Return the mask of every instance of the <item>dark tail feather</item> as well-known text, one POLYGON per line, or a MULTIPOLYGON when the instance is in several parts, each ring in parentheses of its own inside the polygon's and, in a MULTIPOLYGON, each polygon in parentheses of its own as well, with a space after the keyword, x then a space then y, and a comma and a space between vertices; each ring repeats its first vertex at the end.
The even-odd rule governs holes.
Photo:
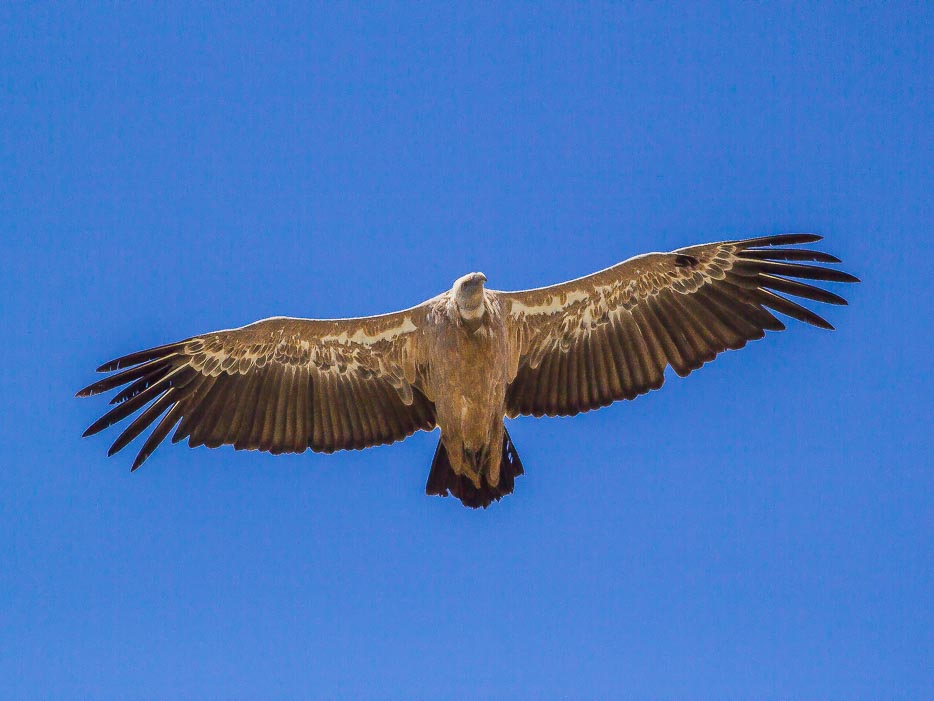
POLYGON ((426 494, 445 496, 450 494, 461 500, 464 505, 473 508, 488 507, 493 501, 497 501, 514 490, 515 477, 524 474, 523 466, 508 432, 504 429, 499 485, 494 487, 487 484, 485 475, 481 478, 483 482, 481 488, 477 489, 467 477, 456 474, 451 467, 446 449, 440 439, 436 451, 426 486, 426 494))

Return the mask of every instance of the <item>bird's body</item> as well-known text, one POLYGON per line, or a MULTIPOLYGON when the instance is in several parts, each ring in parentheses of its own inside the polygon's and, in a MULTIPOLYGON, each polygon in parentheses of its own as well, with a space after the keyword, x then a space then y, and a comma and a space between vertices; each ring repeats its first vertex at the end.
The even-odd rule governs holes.
POLYGON ((440 299, 428 314, 428 322, 436 331, 429 336, 427 355, 426 391, 435 403, 437 423, 441 430, 441 438, 454 473, 467 477, 479 489, 484 476, 494 485, 498 484, 501 448, 503 442, 506 390, 509 382, 507 362, 510 352, 508 345, 508 325, 493 294, 488 301, 482 288, 481 312, 472 316, 460 310, 454 299, 440 299))
POLYGON ((520 292, 487 291, 483 273, 465 274, 450 290, 408 310, 372 317, 332 320, 271 318, 237 329, 214 332, 119 358, 98 369, 105 372, 122 370, 78 392, 83 397, 128 384, 111 402, 118 405, 85 431, 94 433, 142 409, 110 449, 117 452, 162 416, 132 466, 136 469, 174 427, 173 441, 189 438, 189 445, 223 445, 274 452, 331 451, 390 443, 419 430, 442 429, 426 489, 429 494, 454 495, 469 507, 485 506, 511 492, 523 468, 503 422, 504 417, 571 415, 660 388, 668 364, 682 377, 724 351, 785 327, 767 309, 828 329, 828 322, 777 292, 833 304, 846 304, 838 295, 789 277, 854 283, 852 275, 799 261, 837 263, 838 259, 817 251, 785 247, 820 239, 804 233, 710 244, 639 256, 597 273, 559 285, 520 292))

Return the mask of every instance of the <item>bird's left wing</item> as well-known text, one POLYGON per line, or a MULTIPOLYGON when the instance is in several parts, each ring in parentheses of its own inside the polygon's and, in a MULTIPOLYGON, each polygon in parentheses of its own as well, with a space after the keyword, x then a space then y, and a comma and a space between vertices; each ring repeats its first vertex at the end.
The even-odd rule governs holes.
POLYGON ((840 263, 835 257, 818 251, 787 247, 821 240, 818 235, 789 234, 736 241, 727 241, 638 256, 598 273, 554 286, 525 291, 497 293, 513 332, 512 380, 507 393, 507 415, 570 415, 607 405, 618 399, 630 399, 662 385, 668 364, 683 377, 726 349, 736 349, 764 335, 765 330, 782 330, 784 326, 768 309, 826 329, 833 326, 813 312, 781 295, 785 294, 832 304, 847 304, 839 295, 790 278, 854 283, 857 279, 841 271, 808 263, 840 263))
POLYGON ((111 446, 111 456, 163 416, 143 445, 132 467, 136 469, 177 424, 173 443, 188 437, 190 446, 232 444, 238 449, 257 449, 274 453, 355 449, 397 441, 419 430, 435 428, 434 404, 419 390, 424 366, 426 304, 403 311, 374 317, 333 320, 270 318, 240 328, 214 332, 118 358, 98 368, 98 372, 117 372, 79 391, 77 396, 89 396, 126 385, 110 402, 116 406, 88 428, 84 435, 91 435, 143 409, 111 446))

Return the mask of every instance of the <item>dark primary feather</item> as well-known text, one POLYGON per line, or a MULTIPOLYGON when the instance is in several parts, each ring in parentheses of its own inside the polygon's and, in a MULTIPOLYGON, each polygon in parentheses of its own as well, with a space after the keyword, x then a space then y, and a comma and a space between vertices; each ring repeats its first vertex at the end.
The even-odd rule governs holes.
MULTIPOLYGON (((153 377, 157 377, 160 370, 168 366, 172 359, 177 354, 171 353, 165 356, 158 356, 148 361, 115 374, 91 384, 78 392, 76 397, 86 397, 95 395, 122 385, 139 378, 146 380, 153 377)), ((98 372, 108 372, 107 368, 112 366, 116 368, 125 366, 115 364, 119 361, 114 361, 98 368, 98 372)))
POLYGON ((834 264, 842 263, 839 258, 826 253, 814 250, 800 249, 760 250, 752 249, 746 249, 743 254, 743 258, 763 260, 806 261, 834 264))
MULTIPOLYGON (((770 246, 783 246, 790 245, 814 243, 822 240, 822 236, 816 234, 804 233, 791 233, 789 234, 783 234, 752 238, 734 242, 741 244, 745 249, 770 246)), ((680 252, 686 249, 679 249, 680 252)))
POLYGON ((126 355, 108 362, 97 368, 97 372, 110 372, 115 370, 133 365, 137 365, 146 361, 159 358, 164 359, 174 351, 182 348, 186 341, 182 341, 151 348, 126 355))

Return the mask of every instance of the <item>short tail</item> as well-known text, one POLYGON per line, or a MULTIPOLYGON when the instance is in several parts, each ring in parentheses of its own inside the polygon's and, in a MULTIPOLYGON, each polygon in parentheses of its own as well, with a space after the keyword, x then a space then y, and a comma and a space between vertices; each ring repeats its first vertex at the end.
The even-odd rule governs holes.
POLYGON ((492 503, 513 492, 515 478, 524 473, 521 461, 508 433, 504 427, 504 432, 499 484, 493 487, 486 482, 486 474, 481 477, 482 485, 478 490, 469 478, 455 473, 451 467, 446 449, 440 438, 426 486, 426 494, 445 496, 450 494, 460 499, 464 505, 472 508, 487 507, 492 503))

